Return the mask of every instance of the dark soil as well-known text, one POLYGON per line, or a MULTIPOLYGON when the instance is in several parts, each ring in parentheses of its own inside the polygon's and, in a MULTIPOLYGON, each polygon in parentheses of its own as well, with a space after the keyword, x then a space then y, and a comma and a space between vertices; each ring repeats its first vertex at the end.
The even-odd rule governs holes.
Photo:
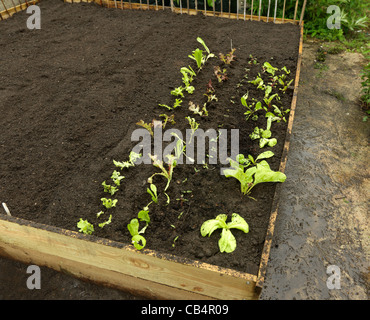
MULTIPOLYGON (((272 123, 272 136, 278 139, 276 147, 260 149, 257 142, 248 138, 255 126, 266 128, 266 120, 261 113, 257 121, 245 121, 244 110, 239 98, 249 90, 249 98, 262 99, 264 93, 245 81, 241 82, 245 75, 252 81, 260 71, 265 82, 270 81, 260 67, 266 61, 279 68, 286 66, 291 72, 289 80, 295 77, 299 37, 299 27, 288 24, 275 26, 271 23, 238 21, 200 16, 176 15, 169 11, 157 12, 104 9, 92 4, 66 4, 58 0, 41 2, 42 30, 28 30, 26 26, 27 13, 23 12, 0 23, 0 45, 2 49, 0 59, 0 152, 0 201, 6 202, 13 216, 77 231, 76 225, 80 218, 86 219, 95 225, 94 235, 126 243, 132 239, 126 226, 150 200, 146 179, 159 169, 144 164, 121 171, 125 177, 119 191, 114 197, 118 199, 117 207, 110 210, 98 219, 95 214, 103 209, 100 199, 109 195, 103 192, 102 182, 112 183, 110 177, 115 167, 112 160, 125 161, 136 142, 131 142, 131 134, 139 120, 150 122, 164 113, 175 115, 176 124, 168 127, 183 130, 189 127, 185 118, 189 115, 196 118, 203 130, 210 128, 240 129, 240 153, 256 156, 262 151, 272 150, 276 156, 267 160, 273 170, 278 170, 286 132, 286 122, 272 123), (226 67, 229 80, 219 84, 213 73, 213 65, 222 65, 218 58, 211 59, 193 82, 196 89, 194 94, 185 96, 181 107, 170 113, 157 103, 172 104, 174 100, 169 91, 181 84, 180 67, 196 65, 187 56, 196 48, 202 46, 195 40, 199 35, 214 54, 230 52, 231 43, 236 49, 237 60, 226 67), (208 80, 212 79, 218 100, 208 107, 209 117, 194 116, 188 109, 189 100, 202 104, 208 80), (97 225, 107 219, 112 213, 112 223, 101 229, 97 225), (258 64, 250 64, 250 55, 257 58, 258 64)), ((238 180, 220 175, 220 165, 184 165, 176 166, 168 192, 171 201, 168 207, 162 191, 167 181, 158 175, 153 180, 161 194, 159 205, 151 204, 150 209, 151 222, 145 233, 148 248, 250 273, 257 273, 276 184, 263 184, 254 188, 251 195, 258 201, 242 196, 238 180), (249 223, 250 231, 247 235, 238 230, 233 232, 237 240, 237 248, 232 254, 218 253, 219 231, 208 238, 202 238, 199 231, 202 223, 221 213, 229 214, 238 212, 249 223)), ((280 108, 289 109, 293 92, 289 90, 281 95, 280 108)))

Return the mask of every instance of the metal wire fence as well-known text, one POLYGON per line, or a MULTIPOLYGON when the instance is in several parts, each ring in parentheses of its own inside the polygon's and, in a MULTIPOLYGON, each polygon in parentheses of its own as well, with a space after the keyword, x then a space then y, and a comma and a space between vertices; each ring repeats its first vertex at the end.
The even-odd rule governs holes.
MULTIPOLYGON (((239 20, 253 20, 277 23, 288 23, 302 24, 307 0, 130 0, 126 1, 122 0, 64 0, 64 2, 74 3, 87 2, 94 2, 104 7, 122 9, 161 10, 169 9, 174 12, 182 14, 203 14, 209 16, 213 16, 226 17, 239 20)), ((0 15, 1 19, 5 19, 17 12, 25 9, 30 5, 37 3, 40 0, 0 0, 0 15)))

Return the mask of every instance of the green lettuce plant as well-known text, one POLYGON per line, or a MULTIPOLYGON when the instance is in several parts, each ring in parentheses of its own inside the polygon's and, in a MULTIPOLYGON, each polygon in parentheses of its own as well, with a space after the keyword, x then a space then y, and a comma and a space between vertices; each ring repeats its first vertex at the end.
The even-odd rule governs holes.
POLYGON ((78 229, 79 227, 79 232, 81 232, 85 234, 92 234, 94 231, 94 227, 90 222, 89 224, 88 220, 83 220, 81 217, 80 220, 77 224, 78 229))
POLYGON ((105 206, 106 209, 111 209, 109 208, 115 207, 118 201, 117 199, 113 199, 115 200, 105 198, 101 198, 101 199, 103 206, 105 206))
POLYGON ((125 178, 125 177, 121 175, 119 171, 114 170, 111 176, 111 178, 115 184, 116 186, 120 186, 121 180, 125 178))
POLYGON ((146 243, 146 239, 141 235, 139 233, 139 223, 138 219, 132 219, 128 225, 127 226, 128 229, 132 237, 131 240, 132 243, 137 250, 141 250, 145 247, 146 243))
POLYGON ((118 191, 118 187, 117 186, 113 186, 108 184, 107 185, 105 180, 104 182, 103 180, 102 185, 104 188, 104 192, 107 192, 111 194, 109 195, 113 195, 118 191))
POLYGON ((255 113, 259 110, 263 109, 262 106, 261 102, 257 101, 256 103, 254 102, 251 104, 249 106, 247 101, 249 92, 248 92, 241 97, 241 102, 243 106, 247 108, 247 110, 244 114, 246 115, 246 120, 247 120, 252 116, 253 121, 258 119, 258 115, 255 113))
POLYGON ((213 57, 216 56, 212 53, 211 53, 209 49, 203 40, 199 37, 197 37, 197 41, 202 44, 205 50, 206 54, 203 54, 203 50, 201 50, 198 48, 191 53, 193 54, 188 57, 196 61, 198 69, 199 70, 201 70, 203 65, 207 62, 208 59, 213 57))
POLYGON ((262 148, 267 145, 271 147, 275 146, 277 143, 277 139, 275 138, 271 138, 272 134, 270 128, 271 130, 272 117, 268 117, 267 120, 267 127, 265 130, 261 128, 255 127, 254 131, 250 134, 250 138, 253 140, 259 139, 259 144, 260 148, 262 148))
MULTIPOLYGON (((242 162, 229 159, 231 167, 230 169, 225 169, 224 172, 225 177, 232 177, 236 179, 240 182, 241 187, 241 191, 244 195, 248 195, 252 192, 253 187, 261 183, 272 182, 283 182, 286 180, 286 176, 283 172, 275 171, 271 170, 269 164, 264 159, 271 157, 274 154, 265 152, 258 156, 254 162, 248 156, 248 161, 242 161, 242 162), (253 165, 252 167, 248 168, 252 163, 253 165)), ((237 160, 247 159, 242 155, 237 156, 237 160)))
MULTIPOLYGON (((140 158, 142 157, 142 155, 134 152, 135 151, 131 151, 129 156, 129 160, 124 162, 117 161, 113 160, 113 163, 116 165, 114 166, 121 168, 119 169, 127 168, 135 166, 135 162, 140 158)), ((138 122, 137 124, 139 124, 138 122)))
POLYGON ((177 96, 184 97, 183 90, 184 92, 184 87, 180 86, 176 88, 171 91, 171 95, 177 96))
POLYGON ((262 65, 264 66, 262 67, 264 71, 269 73, 273 76, 274 76, 276 71, 278 71, 278 68, 272 67, 270 63, 266 62, 262 65))
POLYGON ((132 219, 128 225, 127 224, 127 229, 128 229, 132 237, 131 241, 134 246, 137 250, 140 250, 144 248, 146 244, 146 240, 142 234, 144 234, 150 222, 149 210, 148 206, 145 206, 138 214, 138 218, 132 219), (145 226, 139 231, 139 219, 141 222, 145 222, 145 226))
POLYGON ((232 253, 236 248, 236 240, 234 236, 231 231, 231 229, 239 229, 245 233, 249 233, 249 227, 246 221, 237 213, 232 214, 231 222, 226 223, 227 218, 227 214, 222 214, 218 215, 215 219, 208 220, 203 223, 200 230, 202 237, 209 236, 217 229, 222 229, 220 238, 218 244, 220 252, 232 253))

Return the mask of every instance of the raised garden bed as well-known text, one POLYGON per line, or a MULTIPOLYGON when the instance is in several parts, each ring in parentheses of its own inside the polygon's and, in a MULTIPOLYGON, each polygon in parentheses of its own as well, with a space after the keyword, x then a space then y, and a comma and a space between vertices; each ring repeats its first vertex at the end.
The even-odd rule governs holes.
POLYGON ((12 217, 0 216, 0 254, 22 260, 45 265, 96 281, 114 285, 134 292, 159 298, 193 298, 244 299, 257 298, 263 283, 278 202, 277 183, 262 183, 253 188, 249 195, 242 195, 238 180, 220 175, 221 164, 176 165, 166 196, 162 193, 168 181, 158 175, 152 179, 159 192, 159 201, 149 206, 150 223, 145 231, 146 246, 140 252, 133 247, 127 225, 152 200, 147 191, 149 177, 160 170, 152 165, 142 164, 120 170, 112 161, 126 161, 132 149, 138 142, 131 142, 131 135, 140 120, 150 124, 153 119, 162 120, 161 114, 174 115, 175 124, 167 124, 166 129, 174 128, 184 132, 190 128, 186 116, 194 118, 202 129, 239 129, 239 153, 256 157, 264 151, 272 151, 275 155, 267 160, 273 171, 284 171, 294 111, 299 74, 302 28, 292 24, 275 24, 250 21, 234 21, 212 17, 177 15, 167 10, 157 12, 104 9, 92 4, 69 5, 58 0, 40 3, 42 14, 42 30, 26 30, 27 14, 21 13, 1 23, 0 43, 4 49, 1 58, 2 99, 0 105, 1 148, 2 152, 0 198, 11 210, 12 217), (280 110, 292 110, 284 114, 286 121, 273 121, 271 128, 272 136, 278 140, 276 146, 260 148, 259 139, 251 140, 250 135, 256 127, 266 129, 266 112, 273 112, 273 106, 258 111, 246 121, 246 108, 240 100, 248 92, 247 104, 263 100, 265 92, 252 83, 260 75, 267 86, 273 76, 263 67, 266 61, 277 68, 276 75, 286 74, 285 84, 292 80, 290 87, 274 85, 271 94, 278 93, 280 98, 276 103, 280 110), (249 225, 249 232, 233 231, 237 245, 233 253, 220 253, 218 242, 220 234, 217 230, 209 237, 202 237, 200 230, 202 223, 221 214, 239 213, 249 225), (185 93, 180 107, 170 110, 158 104, 173 106, 175 99, 169 92, 182 84, 180 68, 190 66, 197 72, 192 83, 194 94, 185 93), (196 38, 201 37, 216 56, 208 60, 198 73, 196 62, 187 57, 197 48, 203 48, 196 38), (206 104, 208 116, 196 114, 189 110, 189 101, 202 106, 207 100, 204 96, 210 79, 217 99, 206 104), (114 169, 125 176, 113 197, 103 191, 102 181, 114 186, 111 178, 114 169), (79 234, 77 224, 82 217, 94 225, 94 232, 90 235, 79 234), (230 52, 234 47, 236 59, 226 66, 217 55, 230 52), (226 69, 227 80, 219 82, 214 72, 215 65, 226 69), (119 200, 114 208, 106 210, 100 200, 104 197, 119 200), (111 223, 102 228, 97 225, 107 220, 112 215, 111 223), (106 213, 96 217, 101 209, 106 213))

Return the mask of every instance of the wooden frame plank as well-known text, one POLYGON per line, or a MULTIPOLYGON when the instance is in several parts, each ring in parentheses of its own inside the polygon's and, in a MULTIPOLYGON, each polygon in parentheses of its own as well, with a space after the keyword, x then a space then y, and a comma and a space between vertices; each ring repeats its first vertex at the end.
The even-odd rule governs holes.
POLYGON ((255 291, 256 276, 236 271, 231 269, 221 268, 208 264, 167 254, 159 254, 152 250, 137 251, 132 246, 59 228, 44 225, 9 216, 0 216, 0 255, 26 262, 50 267, 58 271, 66 271, 76 276, 116 286, 145 296, 170 299, 257 299, 258 295, 255 291))

